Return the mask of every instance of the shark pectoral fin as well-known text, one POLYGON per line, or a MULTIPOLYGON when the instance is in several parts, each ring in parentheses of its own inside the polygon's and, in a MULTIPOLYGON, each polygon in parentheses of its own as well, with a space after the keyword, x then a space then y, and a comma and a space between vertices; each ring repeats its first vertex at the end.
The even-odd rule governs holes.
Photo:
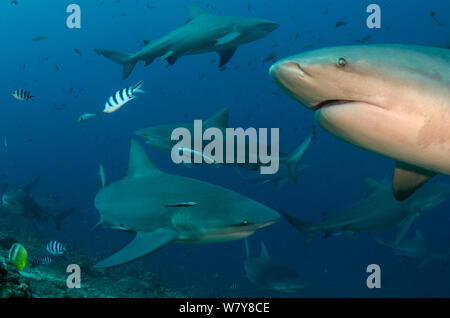
POLYGON ((162 56, 161 55, 161 59, 163 59, 167 61, 171 66, 175 64, 175 63, 178 58, 179 57, 174 55, 175 52, 174 51, 170 51, 168 52, 162 56))
POLYGON ((116 266, 136 260, 145 256, 161 248, 166 246, 176 240, 176 234, 172 231, 164 229, 159 229, 153 232, 138 232, 134 240, 122 249, 116 253, 95 265, 96 268, 104 268, 116 266))
POLYGON ((229 33, 225 35, 225 36, 218 39, 217 40, 216 45, 223 45, 227 43, 231 42, 241 35, 241 33, 239 32, 234 31, 234 32, 229 33))
POLYGON ((394 242, 395 246, 396 245, 401 242, 409 230, 412 224, 416 219, 417 218, 417 214, 412 214, 408 216, 399 223, 395 241, 394 242))
POLYGON ((172 55, 172 56, 166 58, 166 60, 169 64, 171 66, 175 64, 178 58, 178 57, 172 55))
POLYGON ((233 56, 237 48, 238 47, 232 47, 232 48, 220 50, 221 51, 217 51, 220 56, 220 62, 219 67, 221 67, 228 63, 228 62, 233 56))
POLYGON ((402 201, 406 199, 411 195, 423 185, 432 177, 437 173, 431 171, 401 162, 397 161, 393 181, 393 191, 394 195, 397 200, 402 201))

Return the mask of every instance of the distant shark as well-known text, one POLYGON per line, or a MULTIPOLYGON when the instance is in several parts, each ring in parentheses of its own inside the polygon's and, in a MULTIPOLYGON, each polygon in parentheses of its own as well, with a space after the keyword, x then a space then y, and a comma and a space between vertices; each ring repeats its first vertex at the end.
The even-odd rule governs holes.
POLYGON ((395 159, 396 165, 393 181, 393 193, 398 200, 404 200, 437 173, 450 174, 450 94, 450 50, 441 48, 387 44, 334 47, 315 50, 281 60, 271 67, 270 73, 275 82, 292 98, 314 111, 316 119, 322 127, 334 135, 364 149, 395 159))
POLYGON ((394 251, 395 255, 400 256, 419 261, 418 267, 421 268, 432 262, 444 260, 450 256, 450 247, 427 239, 424 236, 420 231, 416 231, 415 237, 412 239, 405 239, 398 243, 389 243, 384 241, 379 238, 374 236, 377 243, 394 251))
POLYGON ((40 177, 38 175, 34 180, 23 188, 20 188, 14 191, 7 192, 5 187, 2 197, 2 206, 9 212, 18 215, 20 215, 27 219, 37 228, 35 221, 39 222, 42 220, 46 221, 51 220, 53 221, 57 229, 59 229, 61 222, 75 211, 76 207, 54 213, 49 212, 48 210, 41 207, 29 194, 32 187, 39 181, 40 177))
POLYGON ((145 152, 141 145, 136 141, 132 140, 131 145, 128 170, 125 177, 102 188, 95 197, 95 205, 101 216, 100 224, 104 224, 112 228, 135 233, 136 236, 131 243, 115 254, 96 264, 97 269, 115 266, 130 262, 145 256, 175 241, 197 243, 207 243, 233 241, 244 238, 252 234, 257 230, 275 223, 279 218, 279 213, 255 201, 221 187, 197 180, 165 173, 158 169, 145 152))
POLYGON ((289 223, 304 234, 304 244, 307 248, 318 232, 324 232, 326 237, 334 233, 344 234, 346 236, 350 236, 357 232, 379 230, 389 228, 398 225, 397 236, 394 243, 400 242, 405 236, 415 219, 444 202, 450 194, 450 185, 430 183, 420 189, 410 197, 403 201, 398 201, 394 198, 390 187, 368 178, 366 184, 368 189, 367 196, 362 200, 342 211, 334 214, 326 214, 323 219, 319 224, 312 224, 300 220, 281 211, 289 223))
POLYGON ((143 49, 135 54, 130 53, 96 48, 96 52, 122 65, 123 67, 123 79, 126 79, 131 73, 138 61, 144 61, 146 66, 151 64, 155 58, 159 57, 167 61, 172 66, 180 56, 213 52, 218 52, 220 56, 220 67, 224 66, 233 56, 238 46, 260 39, 268 34, 278 28, 278 24, 268 20, 244 17, 222 16, 215 15, 199 7, 192 5, 188 5, 189 17, 185 25, 175 30, 156 41, 147 41, 143 49))
POLYGON ((247 278, 254 284, 265 289, 285 293, 292 293, 297 292, 305 288, 307 284, 296 272, 285 266, 273 260, 270 256, 264 243, 261 241, 261 252, 260 257, 250 257, 250 253, 249 249, 248 240, 245 240, 246 251, 245 270, 247 278))
MULTIPOLYGON (((176 145, 177 141, 172 141, 171 136, 174 129, 181 127, 188 129, 193 137, 194 135, 194 125, 190 123, 186 123, 184 124, 176 124, 160 125, 147 128, 136 131, 136 135, 143 138, 147 144, 156 149, 164 152, 171 153, 173 147, 176 145)), ((280 163, 284 164, 288 169, 288 174, 295 182, 299 163, 309 148, 315 136, 315 127, 313 127, 310 133, 305 139, 303 143, 299 146, 290 154, 280 153, 280 163)), ((203 124, 203 130, 213 127, 220 129, 225 136, 225 130, 228 126, 229 108, 224 108, 205 121, 203 124)), ((234 163, 216 163, 217 166, 230 166, 242 168, 254 171, 257 171, 261 165, 260 160, 262 158, 258 158, 258 163, 239 163, 234 159, 234 163)), ((250 147, 246 147, 247 154, 246 152, 245 158, 249 158, 248 149, 250 147)), ((235 151, 235 156, 237 156, 237 151, 235 151)), ((191 145, 195 142, 192 140, 191 145)), ((224 150, 224 152, 224 158, 226 155, 224 150)), ((225 158, 222 160, 225 162, 225 158)))
MULTIPOLYGON (((284 169, 282 165, 276 174, 261 174, 257 172, 251 172, 250 174, 244 175, 238 170, 236 169, 237 174, 240 176, 244 183, 249 184, 261 184, 275 183, 278 190, 282 189, 288 181, 290 177, 289 170, 284 165, 284 169)), ((307 169, 310 166, 304 165, 298 165, 296 173, 297 174, 307 169)))

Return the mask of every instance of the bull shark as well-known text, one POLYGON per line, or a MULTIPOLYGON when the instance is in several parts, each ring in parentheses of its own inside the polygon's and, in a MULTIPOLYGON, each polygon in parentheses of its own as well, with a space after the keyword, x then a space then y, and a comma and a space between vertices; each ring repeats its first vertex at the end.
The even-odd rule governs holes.
MULTIPOLYGON (((268 174, 264 175, 256 172, 252 172, 248 175, 244 175, 237 169, 235 169, 236 173, 237 173, 244 183, 249 184, 261 184, 261 185, 269 183, 275 183, 278 190, 282 189, 286 184, 289 180, 290 176, 289 172, 286 166, 282 166, 277 173, 273 174, 268 174)), ((304 165, 299 164, 297 168, 296 173, 297 174, 305 170, 310 166, 304 165)))
POLYGON ((37 230, 36 222, 52 220, 54 223, 56 228, 59 229, 61 222, 75 211, 76 207, 71 208, 67 210, 55 211, 50 212, 48 209, 44 208, 31 197, 29 193, 32 187, 39 181, 40 177, 38 175, 33 181, 22 188, 16 189, 18 190, 8 192, 5 187, 2 197, 2 206, 9 212, 18 215, 20 215, 29 220, 37 230))
POLYGON ((257 230, 275 223, 279 220, 279 214, 271 208, 224 188, 194 179, 174 175, 163 172, 152 162, 141 145, 136 141, 132 139, 129 158, 129 166, 125 177, 102 188, 95 197, 95 206, 101 217, 99 224, 103 224, 115 229, 136 233, 135 238, 126 246, 115 254, 96 264, 97 269, 121 265, 141 258, 173 242, 208 243, 232 241, 244 238, 252 234, 257 230))
MULTIPOLYGON (((150 127, 136 131, 135 134, 144 139, 147 144, 154 148, 163 152, 170 153, 177 142, 176 140, 171 140, 171 136, 174 129, 181 127, 188 129, 193 137, 194 135, 194 125, 189 123, 182 124, 175 124, 161 125, 150 127)), ((311 131, 302 144, 297 147, 292 153, 288 154, 284 153, 280 153, 279 158, 280 162, 288 168, 288 173, 292 180, 296 181, 296 175, 299 170, 298 167, 299 163, 309 148, 315 136, 315 127, 313 127, 311 131)), ((213 127, 220 129, 224 135, 228 124, 229 108, 224 108, 205 121, 203 124, 203 130, 213 127)), ((257 163, 251 163, 247 161, 244 163, 239 163, 237 159, 232 163, 226 163, 225 159, 226 155, 224 150, 224 156, 223 163, 215 163, 216 166, 232 166, 254 171, 258 170, 261 165, 261 158, 257 159, 257 163)), ((246 151, 245 158, 249 158, 252 156, 249 152, 249 147, 246 147, 246 151)), ((235 151, 235 156, 237 156, 237 151, 235 151)))
POLYGON ((215 15, 199 7, 192 5, 187 5, 189 16, 186 24, 173 31, 156 41, 145 41, 145 47, 135 54, 118 51, 97 48, 95 50, 98 54, 106 57, 123 66, 123 79, 126 79, 131 73, 138 61, 144 61, 146 66, 150 65, 158 57, 165 60, 172 66, 180 56, 213 52, 217 52, 220 56, 220 67, 224 66, 233 56, 238 46, 260 39, 278 28, 278 24, 268 20, 244 17, 224 16, 215 15))
POLYGON ((307 284, 296 272, 285 266, 275 261, 271 258, 265 245, 262 241, 261 244, 261 251, 260 257, 250 257, 249 245, 247 239, 245 239, 246 254, 246 258, 244 266, 247 278, 254 284, 265 289, 285 293, 292 293, 297 292, 305 288, 307 284))
POLYGON ((392 243, 386 242, 375 236, 373 236, 376 242, 382 246, 393 250, 395 255, 400 256, 419 261, 418 267, 421 268, 431 263, 432 262, 444 260, 450 256, 450 247, 444 245, 427 239, 421 232, 417 230, 413 239, 405 239, 398 243, 392 243))
POLYGON ((393 191, 397 200, 404 200, 437 173, 450 174, 450 133, 448 129, 450 125, 450 50, 433 47, 386 44, 333 47, 310 51, 281 60, 271 67, 270 74, 276 83, 292 98, 314 111, 316 121, 326 130, 337 137, 366 150, 395 159, 396 165, 393 180, 393 191))
POLYGON ((349 236, 361 231, 369 231, 385 229, 398 225, 397 235, 394 243, 400 242, 405 236, 413 222, 420 216, 441 204, 445 201, 450 194, 450 185, 433 183, 427 184, 407 199, 403 201, 398 201, 393 197, 391 187, 369 178, 365 180, 368 189, 366 197, 343 211, 333 214, 326 214, 323 219, 319 224, 313 224, 300 220, 281 211, 290 224, 304 234, 304 244, 307 248, 318 232, 324 232, 326 237, 334 233, 349 236))

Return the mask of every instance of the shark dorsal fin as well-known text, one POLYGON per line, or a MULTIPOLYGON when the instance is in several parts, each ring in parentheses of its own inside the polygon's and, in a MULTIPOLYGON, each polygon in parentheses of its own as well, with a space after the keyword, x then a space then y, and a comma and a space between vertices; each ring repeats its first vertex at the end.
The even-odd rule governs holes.
POLYGON ((418 240, 424 240, 424 236, 422 232, 418 230, 416 230, 415 235, 415 239, 418 240))
POLYGON ((261 242, 261 251, 260 258, 270 258, 270 256, 268 252, 267 248, 264 243, 265 242, 261 242))
POLYGON ((227 107, 222 109, 213 115, 208 119, 205 121, 204 126, 208 128, 210 127, 221 128, 227 128, 228 126, 229 108, 227 107))
POLYGON ((31 188, 39 181, 40 177, 39 175, 37 176, 36 176, 34 180, 30 183, 26 185, 23 189, 24 192, 28 194, 31 188))
POLYGON ((146 153, 144 149, 136 140, 132 139, 131 144, 129 158, 129 164, 127 174, 127 176, 132 177, 137 177, 149 175, 153 174, 160 171, 158 167, 151 160, 146 153))
POLYGON ((381 183, 371 178, 365 178, 365 181, 364 179, 367 189, 367 196, 368 196, 375 192, 375 191, 383 186, 381 183))
POLYGON ((211 13, 204 9, 198 6, 189 4, 190 5, 186 5, 186 7, 188 11, 189 16, 187 21, 186 24, 190 22, 196 18, 202 15, 211 15, 211 13))

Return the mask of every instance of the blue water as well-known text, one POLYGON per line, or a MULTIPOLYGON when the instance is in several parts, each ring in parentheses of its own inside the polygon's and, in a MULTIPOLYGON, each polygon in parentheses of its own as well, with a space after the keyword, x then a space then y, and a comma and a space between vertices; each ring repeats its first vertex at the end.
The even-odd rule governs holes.
MULTIPOLYGON (((267 1, 250 0, 251 10, 243 0, 201 1, 124 0, 108 1, 101 7, 99 0, 53 1, 18 0, 18 6, 4 0, 0 4, 1 64, 0 87, 0 137, 7 137, 8 147, 0 146, 0 178, 17 187, 26 184, 38 173, 42 178, 34 190, 35 195, 58 194, 67 205, 77 205, 83 216, 74 216, 63 227, 59 239, 89 249, 92 256, 116 251, 132 238, 127 234, 105 229, 90 230, 100 217, 92 202, 99 188, 98 164, 103 162, 108 181, 120 179, 126 171, 130 138, 137 138, 133 131, 155 125, 204 119, 225 106, 230 106, 230 127, 280 127, 281 149, 288 153, 305 138, 314 124, 313 115, 282 92, 267 75, 270 64, 261 62, 272 51, 283 57, 302 52, 307 44, 314 43, 314 48, 353 43, 370 34, 370 43, 398 43, 437 46, 450 44, 450 2, 440 0, 376 1, 382 7, 382 29, 370 30, 365 26, 367 5, 374 1, 287 0, 267 1), (218 14, 250 16, 269 19, 280 23, 280 28, 262 39, 240 47, 223 72, 219 72, 217 53, 181 57, 173 67, 158 59, 148 68, 139 63, 129 78, 122 82, 120 66, 94 52, 97 47, 135 52, 141 48, 143 40, 157 39, 184 23, 187 14, 184 6, 192 2, 218 14), (107 97, 117 90, 140 81, 144 80, 147 93, 111 115, 103 115, 87 123, 77 124, 77 117, 84 113, 102 110, 107 97), (66 29, 66 6, 73 2, 79 4, 82 11, 82 29, 66 29), (24 88, 36 95, 35 101, 23 103, 14 100, 10 94, 17 88, 24 88), (436 17, 446 25, 441 27, 430 16, 429 11, 437 12, 436 17), (337 21, 347 21, 347 25, 334 30, 337 21), (43 34, 47 38, 36 43, 31 39, 43 34), (155 7, 151 10, 145 7, 146 2, 155 7)), ((450 261, 446 260, 418 270, 415 264, 395 257, 390 252, 380 252, 365 232, 349 239, 343 237, 317 238, 307 251, 303 251, 303 236, 282 219, 276 224, 260 231, 249 239, 257 253, 260 239, 265 242, 272 257, 294 269, 309 282, 309 288, 294 296, 359 296, 363 297, 450 296, 450 261), (373 263, 381 264, 384 287, 375 291, 366 288, 366 266, 373 263)), ((198 167, 191 169, 174 165, 168 155, 147 147, 148 153, 162 170, 207 181, 236 191, 276 209, 281 206, 290 213, 314 222, 319 221, 323 212, 337 212, 362 198, 366 192, 363 179, 368 176, 379 180, 392 175, 393 161, 353 147, 318 129, 317 137, 302 163, 310 165, 309 169, 300 175, 298 184, 290 183, 280 191, 270 184, 260 186, 246 185, 228 168, 198 167)), ((210 245, 190 245, 174 244, 142 260, 164 283, 197 296, 280 296, 280 294, 257 290, 245 279, 243 265, 245 254, 243 241, 210 245), (237 291, 228 287, 233 284, 240 285, 237 291)), ((429 238, 450 244, 450 201, 417 220, 412 229, 420 228, 429 238)), ((448 176, 438 176, 432 182, 450 182, 448 176)))

